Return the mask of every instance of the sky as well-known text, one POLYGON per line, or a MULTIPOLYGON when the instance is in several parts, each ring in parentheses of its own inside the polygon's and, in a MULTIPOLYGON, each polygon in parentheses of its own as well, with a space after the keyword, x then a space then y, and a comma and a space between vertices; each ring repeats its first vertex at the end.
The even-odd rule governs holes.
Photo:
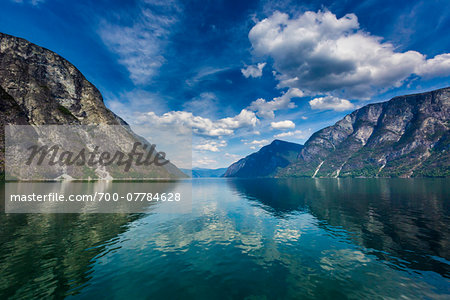
POLYGON ((207 168, 225 167, 277 139, 303 144, 315 131, 333 124, 354 110, 369 103, 385 101, 397 96, 450 86, 450 7, 447 0, 411 1, 374 0, 364 1, 274 1, 234 0, 212 1, 142 0, 119 1, 109 0, 84 1, 44 0, 1 0, 0 5, 0 31, 23 38, 58 53, 76 66, 102 93, 106 105, 134 128, 168 124, 193 129, 192 166, 207 168))

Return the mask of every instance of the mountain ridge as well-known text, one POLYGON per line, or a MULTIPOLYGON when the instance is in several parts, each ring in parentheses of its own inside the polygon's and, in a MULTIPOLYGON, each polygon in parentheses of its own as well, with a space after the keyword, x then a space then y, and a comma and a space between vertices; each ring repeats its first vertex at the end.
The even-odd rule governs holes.
MULTIPOLYGON (((56 53, 21 38, 6 34, 0 32, 0 105, 2 109, 0 113, 1 120, 0 149, 0 177, 4 178, 5 158, 5 125, 11 124, 19 125, 115 125, 114 129, 106 127, 100 129, 104 137, 108 136, 123 143, 114 145, 110 143, 103 143, 107 150, 122 150, 127 153, 135 142, 149 143, 133 132, 127 123, 106 107, 100 92, 74 65, 56 53)), ((151 166, 147 168, 135 165, 133 171, 123 175, 116 169, 106 170, 93 170, 86 172, 97 178, 115 178, 133 175, 147 177, 169 178, 186 177, 174 164, 169 163, 163 167, 151 166)), ((66 170, 62 167, 55 172, 61 175, 68 175, 74 178, 84 177, 84 170, 76 170, 74 166, 69 170, 73 174, 65 174, 66 170)), ((37 170, 31 168, 27 170, 20 170, 17 178, 25 178, 37 170)), ((12 160, 20 161, 22 153, 14 153, 12 160)), ((56 140, 51 142, 62 142, 64 138, 61 134, 56 140)), ((94 144, 99 141, 89 140, 88 143, 94 144)))
MULTIPOLYGON (((388 101, 368 104, 350 113, 333 125, 324 128, 314 133, 306 142, 295 158, 286 167, 278 169, 276 173, 267 175, 267 177, 446 177, 450 176, 450 87, 426 92, 394 97, 388 101)), ((228 167, 234 169, 239 161, 228 167)))
POLYGON ((443 88, 428 92, 395 97, 388 101, 370 104, 354 111, 335 124, 318 131, 311 136, 298 156, 297 161, 278 173, 277 176, 336 177, 399 177, 450 176, 448 136, 449 132, 450 98, 450 88, 443 88), (437 144, 440 148, 440 152, 432 151, 437 144), (442 161, 439 165, 435 164, 438 157, 442 161), (434 165, 433 171, 428 167, 434 165))
POLYGON ((279 140, 274 140, 272 143, 266 146, 262 147, 259 151, 249 155, 232 164, 227 170, 224 175, 224 177, 269 177, 274 175, 278 170, 278 169, 286 167, 290 162, 294 160, 297 153, 301 150, 303 146, 298 144, 279 140))

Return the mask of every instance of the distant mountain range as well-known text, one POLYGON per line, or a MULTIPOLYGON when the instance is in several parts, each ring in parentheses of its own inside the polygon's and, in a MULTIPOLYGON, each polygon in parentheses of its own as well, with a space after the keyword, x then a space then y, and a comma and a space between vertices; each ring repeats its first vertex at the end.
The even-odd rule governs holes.
POLYGON ((450 177, 450 87, 433 91, 419 94, 396 97, 386 102, 370 104, 352 112, 334 125, 325 128, 313 134, 303 146, 290 143, 300 149, 295 153, 290 153, 285 161, 277 159, 285 156, 285 148, 277 149, 273 144, 287 142, 275 141, 271 144, 231 165, 224 175, 228 177, 414 177, 450 177))
POLYGON ((232 164, 225 172, 224 177, 270 177, 276 175, 278 171, 296 161, 299 152, 302 150, 303 146, 298 144, 278 140, 274 140, 271 144, 263 147, 257 152, 250 155, 232 164))
POLYGON ((207 178, 218 177, 222 177, 227 169, 227 168, 210 169, 202 168, 194 168, 192 169, 181 169, 181 171, 185 173, 187 175, 193 178, 207 178))

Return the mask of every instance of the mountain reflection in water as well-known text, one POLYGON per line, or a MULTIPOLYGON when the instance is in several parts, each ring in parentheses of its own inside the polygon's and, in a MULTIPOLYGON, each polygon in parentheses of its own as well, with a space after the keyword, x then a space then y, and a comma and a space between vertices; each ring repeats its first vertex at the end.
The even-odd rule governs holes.
POLYGON ((24 298, 72 296, 82 298, 182 298, 186 299, 237 298, 343 298, 406 297, 445 298, 450 295, 450 261, 449 179, 200 179, 181 183, 192 186, 192 213, 164 213, 165 202, 149 206, 146 213, 134 214, 1 214, 0 222, 0 298, 15 297, 24 298))

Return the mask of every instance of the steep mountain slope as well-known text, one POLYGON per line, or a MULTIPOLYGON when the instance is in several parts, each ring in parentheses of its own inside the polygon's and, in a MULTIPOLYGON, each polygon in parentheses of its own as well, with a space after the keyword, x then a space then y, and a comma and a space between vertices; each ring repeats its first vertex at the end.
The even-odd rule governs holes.
POLYGON ((272 176, 280 169, 285 167, 294 161, 303 146, 298 144, 277 140, 275 140, 269 145, 262 147, 259 151, 248 156, 231 165, 224 174, 224 177, 268 177, 272 176))
POLYGON ((450 117, 450 87, 425 93, 396 97, 386 102, 367 105, 351 113, 334 125, 321 130, 313 134, 302 149, 295 162, 278 172, 277 176, 338 177, 344 177, 348 176, 357 177, 404 177, 427 176, 450 176, 450 145, 449 141, 450 117))
MULTIPOLYGON (((126 123, 107 108, 104 104, 102 96, 96 87, 87 80, 75 66, 57 54, 20 38, 0 33, 0 79, 1 133, 1 153, 0 173, 4 173, 4 125, 9 124, 26 124, 37 125, 66 124, 77 125, 100 124, 117 125, 114 130, 105 128, 103 133, 113 135, 116 139, 121 139, 127 145, 122 147, 122 150, 137 141, 142 141, 142 138, 133 133, 126 123)), ((133 170, 139 173, 154 174, 151 176, 164 177, 186 177, 183 173, 170 163, 162 168, 151 167, 147 169, 133 170)), ((101 174, 105 174, 105 170, 101 170, 101 174)), ((92 170, 96 172, 100 170, 92 170)))
POLYGON ((29 42, 23 39, 0 33, 0 85, 22 108, 33 124, 109 124, 113 125, 124 124, 122 120, 105 107, 101 94, 70 62, 53 52, 29 42))
POLYGON ((9 94, 0 86, 0 149, 0 179, 3 179, 3 174, 5 154, 5 138, 4 125, 12 123, 20 125, 29 125, 28 119, 25 113, 21 108, 9 94))

